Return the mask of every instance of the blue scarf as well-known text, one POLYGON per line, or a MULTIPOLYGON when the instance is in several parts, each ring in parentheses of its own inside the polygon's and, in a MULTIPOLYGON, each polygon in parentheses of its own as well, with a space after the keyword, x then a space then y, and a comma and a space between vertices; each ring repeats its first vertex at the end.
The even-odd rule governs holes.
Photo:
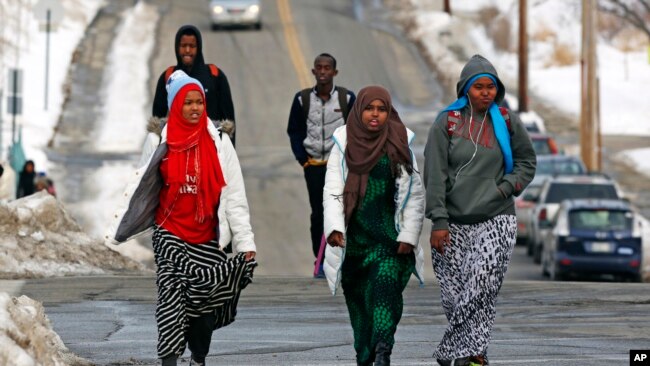
MULTIPOLYGON (((502 115, 497 104, 493 101, 489 108, 489 112, 493 123, 494 132, 504 157, 505 171, 506 175, 512 173, 513 169, 513 161, 512 150, 510 144, 510 137, 505 120, 502 115)), ((474 76, 466 83, 463 92, 463 96, 458 99, 445 108, 441 113, 449 111, 459 111, 468 104, 467 92, 473 83, 479 78, 484 77, 488 77, 493 81, 495 85, 498 85, 496 78, 492 75, 487 73, 483 73, 474 76)))

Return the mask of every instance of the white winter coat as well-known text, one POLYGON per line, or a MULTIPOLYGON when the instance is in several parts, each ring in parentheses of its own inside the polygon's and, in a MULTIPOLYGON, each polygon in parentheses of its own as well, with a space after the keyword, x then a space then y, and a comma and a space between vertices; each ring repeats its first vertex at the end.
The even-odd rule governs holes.
POLYGON ((16 175, 10 164, 7 162, 3 162, 2 165, 4 169, 3 175, 0 178, 0 200, 10 201, 16 199, 16 194, 17 182, 16 175))
MULTIPOLYGON (((423 282, 423 250, 419 244, 419 240, 424 218, 424 189, 417 168, 416 160, 411 149, 414 173, 409 176, 403 167, 401 176, 396 179, 397 195, 396 199, 395 226, 398 233, 397 241, 413 245, 416 262, 416 274, 422 286, 423 282)), ((346 126, 341 126, 333 134, 334 147, 328 160, 323 197, 324 213, 324 231, 326 239, 334 231, 340 231, 345 236, 346 231, 342 196, 347 175, 347 169, 344 153, 347 141, 346 126)), ((331 292, 335 294, 341 279, 341 268, 345 254, 345 248, 335 247, 328 245, 323 267, 331 292)), ((413 132, 407 129, 407 135, 410 146, 415 136, 413 132)))
MULTIPOLYGON (((156 209, 159 203, 159 194, 162 181, 158 172, 160 163, 167 150, 166 139, 167 127, 166 124, 159 136, 155 131, 148 134, 144 144, 142 156, 132 182, 128 184, 117 211, 112 217, 112 221, 105 239, 113 244, 119 244, 148 232, 153 228, 156 209)), ((232 241, 234 253, 240 252, 257 251, 250 222, 249 209, 240 164, 230 138, 208 119, 208 129, 215 145, 226 184, 221 193, 218 215, 219 227, 219 246, 223 248, 232 241)))

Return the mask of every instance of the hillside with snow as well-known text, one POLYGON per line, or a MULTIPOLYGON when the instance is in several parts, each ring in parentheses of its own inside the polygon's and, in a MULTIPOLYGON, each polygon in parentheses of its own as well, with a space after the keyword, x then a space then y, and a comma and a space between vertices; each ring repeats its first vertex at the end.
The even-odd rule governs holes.
MULTIPOLYGON (((410 7, 403 7, 400 20, 409 37, 418 44, 449 89, 453 92, 460 70, 471 55, 478 53, 489 59, 495 66, 510 92, 516 95, 518 60, 519 0, 496 0, 452 1, 452 17, 442 11, 439 1, 425 0, 410 0, 410 7)), ((601 12, 598 15, 598 72, 600 80, 601 126, 602 134, 637 135, 650 135, 650 121, 638 116, 650 115, 649 95, 645 87, 650 81, 650 42, 645 34, 619 19, 601 12)), ((581 0, 545 0, 541 1, 528 1, 529 87, 531 95, 560 110, 577 121, 580 109, 581 0)))

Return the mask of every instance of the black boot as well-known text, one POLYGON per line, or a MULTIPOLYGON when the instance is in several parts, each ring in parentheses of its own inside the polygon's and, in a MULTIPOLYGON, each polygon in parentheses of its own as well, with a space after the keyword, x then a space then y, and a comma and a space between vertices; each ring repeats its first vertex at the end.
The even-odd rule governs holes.
POLYGON ((390 356, 392 352, 392 346, 387 344, 383 342, 379 342, 375 348, 375 357, 374 366, 390 366, 390 356))
POLYGON ((191 354, 190 362, 189 366, 204 366, 206 365, 205 361, 205 357, 199 357, 192 355, 191 354))
POLYGON ((356 360, 357 366, 372 366, 373 361, 372 358, 369 358, 369 359, 365 361, 361 361, 359 358, 359 356, 357 353, 356 360))

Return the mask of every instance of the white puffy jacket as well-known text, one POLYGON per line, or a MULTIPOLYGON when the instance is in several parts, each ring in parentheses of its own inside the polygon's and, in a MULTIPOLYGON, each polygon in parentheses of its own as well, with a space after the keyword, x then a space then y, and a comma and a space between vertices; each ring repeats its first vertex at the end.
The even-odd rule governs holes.
MULTIPOLYGON (((160 133, 150 132, 145 140, 142 156, 132 182, 128 184, 119 206, 112 218, 105 240, 113 244, 119 244, 148 232, 153 228, 155 215, 159 202, 159 193, 163 183, 158 172, 160 163, 167 152, 166 138, 167 126, 165 126, 160 133)), ((222 248, 232 241, 234 253, 240 252, 257 251, 250 222, 249 209, 240 164, 233 145, 227 135, 222 137, 221 129, 208 120, 208 130, 215 144, 226 185, 221 192, 220 203, 218 212, 219 230, 219 244, 222 248)))
MULTIPOLYGON (((397 193, 396 201, 395 226, 398 233, 397 241, 413 245, 416 260, 415 271, 421 285, 423 284, 423 248, 418 244, 424 217, 424 192, 422 182, 418 172, 416 160, 411 149, 414 172, 410 177, 403 167, 401 176, 396 179, 397 193)), ((340 231, 345 236, 346 231, 342 196, 347 175, 347 170, 344 153, 347 141, 346 126, 341 126, 333 134, 334 147, 328 160, 323 197, 324 213, 324 231, 326 239, 334 231, 340 231)), ((323 267, 331 292, 335 294, 341 279, 340 273, 345 254, 345 248, 327 246, 325 259, 323 267)), ((407 135, 410 146, 415 136, 413 132, 407 129, 407 135)))

